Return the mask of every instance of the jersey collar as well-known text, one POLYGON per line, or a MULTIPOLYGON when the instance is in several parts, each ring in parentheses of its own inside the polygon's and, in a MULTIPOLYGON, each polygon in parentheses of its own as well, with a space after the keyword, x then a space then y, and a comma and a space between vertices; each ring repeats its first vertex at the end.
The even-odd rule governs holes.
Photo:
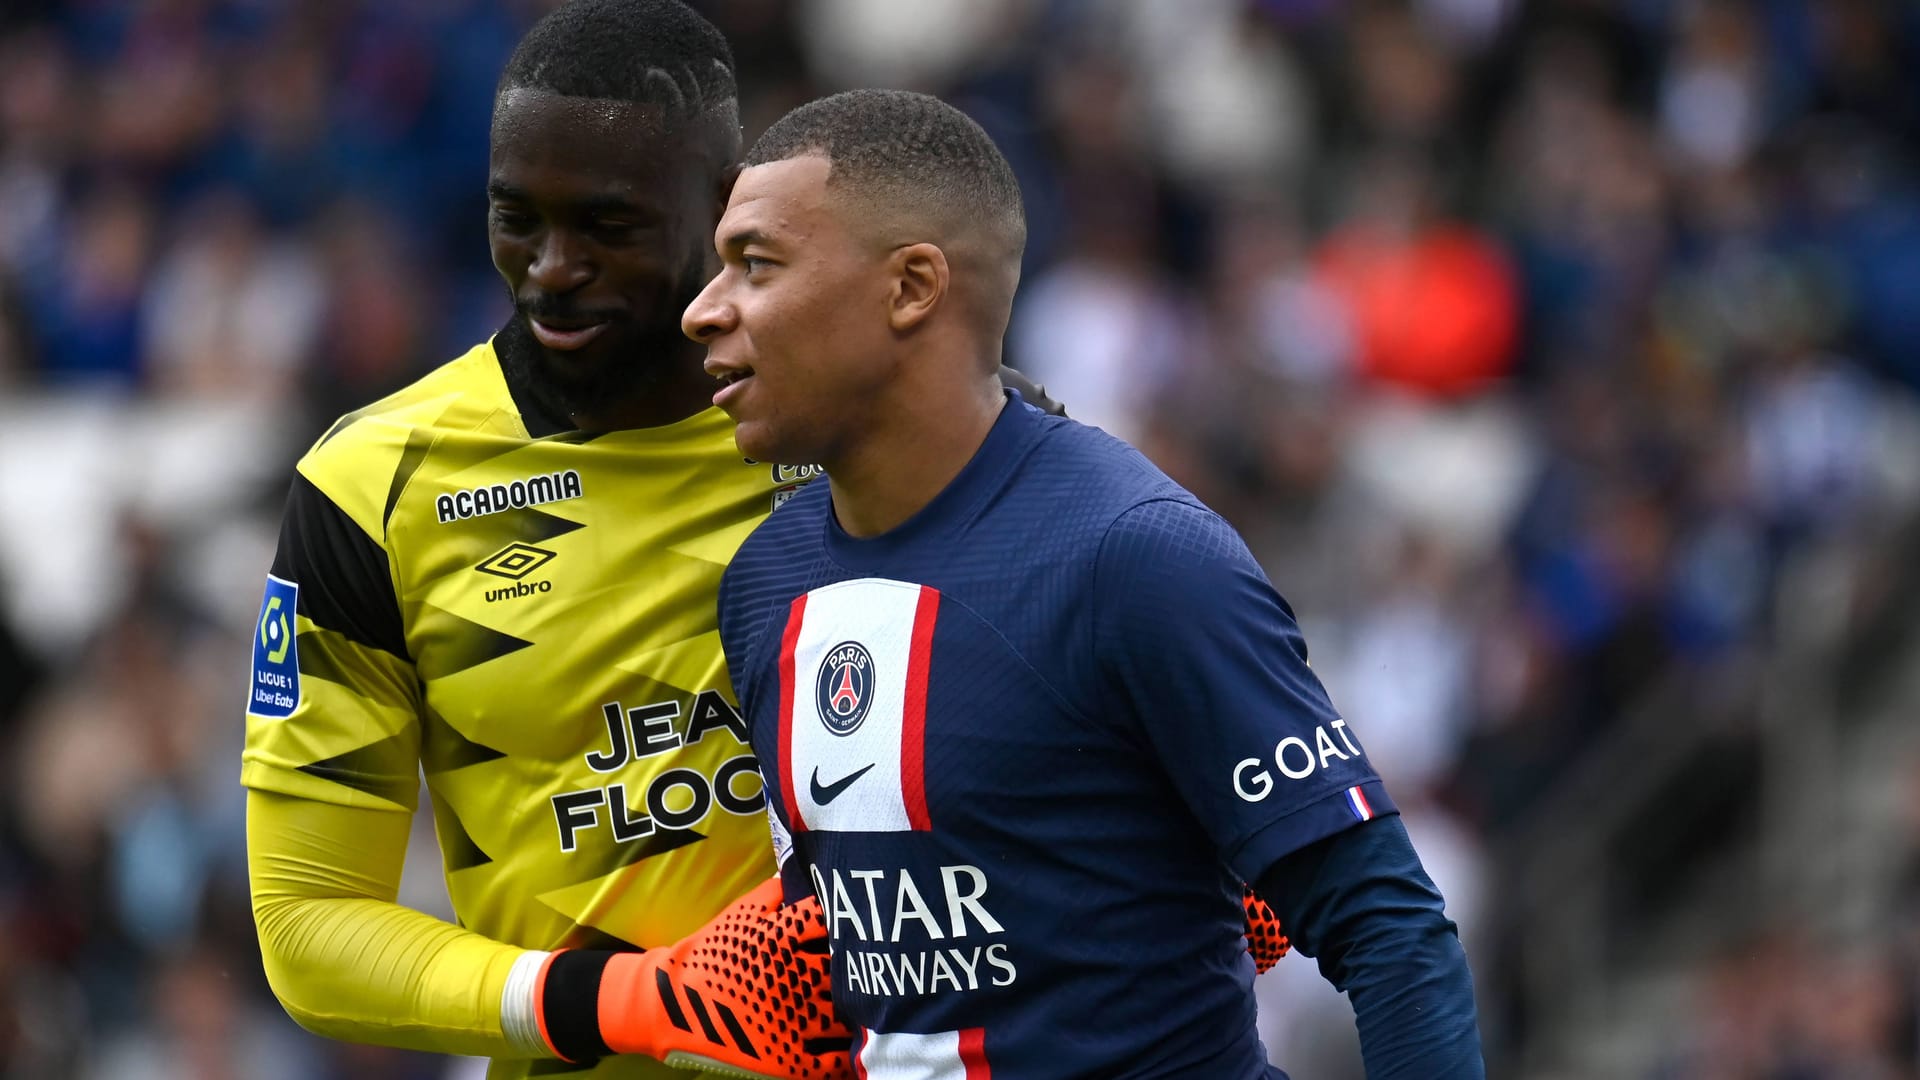
POLYGON ((967 525, 993 494, 1003 488, 1013 467, 1032 448, 1047 425, 1049 417, 1024 401, 1018 391, 1007 387, 1008 402, 997 417, 984 442, 960 472, 934 499, 896 528, 872 538, 854 538, 843 529, 832 512, 830 499, 824 516, 824 543, 831 557, 848 568, 870 566, 916 544, 936 544, 967 525))

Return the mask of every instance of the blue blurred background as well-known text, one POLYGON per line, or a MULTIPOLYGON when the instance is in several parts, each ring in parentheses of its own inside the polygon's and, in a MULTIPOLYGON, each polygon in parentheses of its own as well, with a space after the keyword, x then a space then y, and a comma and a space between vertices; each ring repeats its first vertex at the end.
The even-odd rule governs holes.
MULTIPOLYGON (((959 102, 1001 142, 1026 188, 1033 242, 1008 354, 1084 418, 1132 440, 1239 526, 1302 618, 1318 669, 1390 784, 1468 944, 1494 1076, 1799 1079, 1920 1077, 1920 245, 1920 6, 1886 0, 705 0, 739 56, 748 137, 809 96, 854 85, 912 86, 959 102)), ((247 637, 292 460, 333 416, 414 378, 492 331, 507 309, 484 246, 484 166, 493 80, 519 34, 548 4, 505 0, 6 0, 0 18, 0 1078, 475 1077, 476 1064, 323 1043, 285 1020, 261 979, 247 904, 238 759, 247 637)), ((1359 1076, 1347 1006, 1296 956, 1259 982, 1268 1046, 1302 1080, 1359 1076)), ((421 830, 403 899, 444 914, 431 832, 421 830)))

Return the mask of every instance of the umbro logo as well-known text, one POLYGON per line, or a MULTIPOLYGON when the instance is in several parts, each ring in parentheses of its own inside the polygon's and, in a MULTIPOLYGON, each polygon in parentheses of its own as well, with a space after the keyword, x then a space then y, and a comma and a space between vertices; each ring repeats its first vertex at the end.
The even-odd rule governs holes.
POLYGON ((486 590, 485 599, 490 602, 514 599, 552 591, 552 582, 544 579, 530 582, 521 580, 557 557, 557 553, 516 541, 474 566, 477 571, 514 581, 514 585, 486 590))
POLYGON ((874 766, 870 763, 830 784, 823 785, 820 780, 819 768, 816 766, 810 779, 809 788, 812 799, 816 805, 824 807, 836 799, 874 766))
POLYGON ((520 580, 556 557, 556 552, 517 542, 507 546, 476 565, 475 569, 485 573, 514 580, 520 580))

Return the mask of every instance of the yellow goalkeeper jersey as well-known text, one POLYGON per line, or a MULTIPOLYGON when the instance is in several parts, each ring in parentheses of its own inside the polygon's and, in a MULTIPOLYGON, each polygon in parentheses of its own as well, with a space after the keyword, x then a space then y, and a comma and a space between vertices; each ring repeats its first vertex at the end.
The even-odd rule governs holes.
MULTIPOLYGON (((807 475, 741 458, 727 416, 713 408, 670 426, 596 434, 530 434, 490 344, 480 346, 395 395, 340 419, 301 460, 255 637, 242 780, 250 788, 348 806, 410 811, 424 770, 453 907, 461 925, 498 941, 535 949, 651 947, 676 941, 773 872, 762 787, 730 689, 716 626, 715 599, 722 571, 745 536, 807 475)), ((588 1072, 557 1061, 497 1061, 490 1077, 562 1074, 599 1077, 682 1075, 640 1059, 611 1058, 588 1072)))

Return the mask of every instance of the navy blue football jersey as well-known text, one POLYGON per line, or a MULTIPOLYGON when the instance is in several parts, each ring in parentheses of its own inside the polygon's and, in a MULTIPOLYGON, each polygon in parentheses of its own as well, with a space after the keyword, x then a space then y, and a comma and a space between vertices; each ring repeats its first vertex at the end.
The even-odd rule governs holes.
POLYGON ((935 500, 895 531, 856 540, 837 525, 827 483, 801 490, 746 540, 723 578, 719 625, 734 684, 748 719, 790 891, 817 893, 832 929, 835 1001, 857 1033, 857 1065, 868 1080, 1169 1077, 1274 1078, 1257 1035, 1239 889, 1290 852, 1393 808, 1360 743, 1312 673, 1295 620, 1234 530, 1135 451, 1100 431, 1037 411, 1013 395, 977 455, 935 500))

